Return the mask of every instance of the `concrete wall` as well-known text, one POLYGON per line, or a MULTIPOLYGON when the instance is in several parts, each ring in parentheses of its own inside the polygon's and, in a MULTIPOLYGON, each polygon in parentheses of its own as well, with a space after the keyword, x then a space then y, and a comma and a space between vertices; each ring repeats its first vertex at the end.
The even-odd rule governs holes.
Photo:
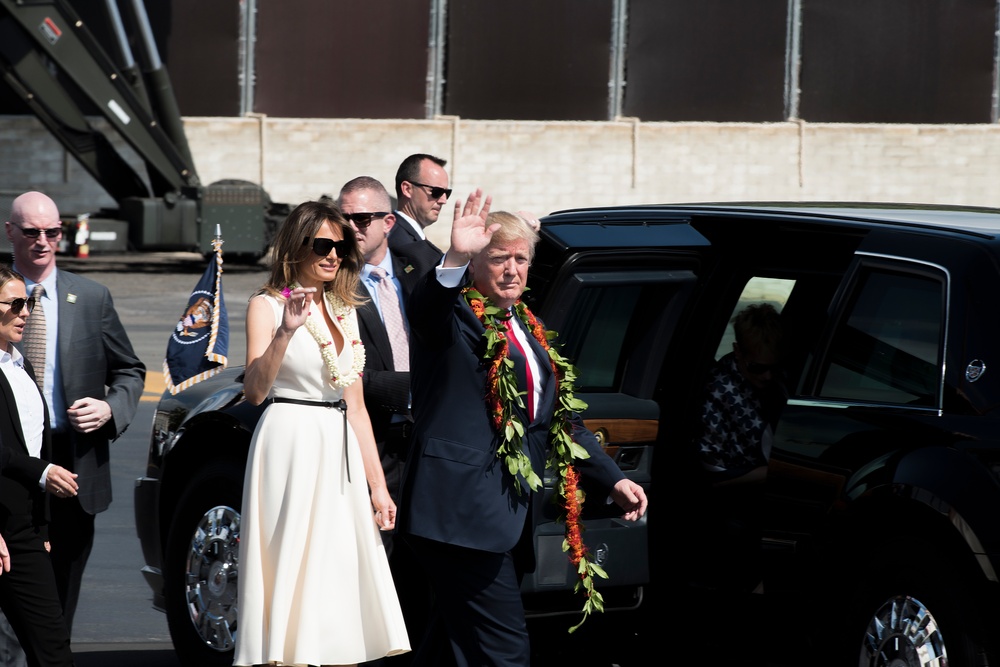
MULTIPOLYGON (((802 200, 899 201, 1000 207, 1000 125, 865 125, 790 123, 760 124, 720 123, 561 122, 472 121, 450 118, 431 120, 295 119, 255 117, 235 118, 188 117, 184 124, 202 183, 234 178, 262 183, 274 201, 295 203, 324 194, 336 195, 343 182, 362 174, 379 178, 391 191, 397 165, 409 153, 426 152, 446 158, 456 200, 479 186, 494 197, 494 209, 528 210, 541 214, 569 207, 639 203, 760 200, 802 200)), ((0 210, 8 206, 10 197, 26 189, 41 189, 53 195, 65 211, 95 210, 115 203, 61 148, 33 117, 0 118, 0 141, 6 149, 0 157, 0 210)), ((439 223, 428 230, 432 239, 445 245, 452 215, 450 207, 439 223)))

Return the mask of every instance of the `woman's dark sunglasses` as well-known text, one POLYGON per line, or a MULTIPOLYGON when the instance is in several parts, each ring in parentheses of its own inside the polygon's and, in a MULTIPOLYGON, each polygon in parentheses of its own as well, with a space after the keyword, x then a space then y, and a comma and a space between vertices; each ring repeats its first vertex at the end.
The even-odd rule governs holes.
POLYGON ((33 311, 36 301, 35 297, 29 297, 25 298, 18 298, 5 302, 0 301, 0 304, 9 305, 11 311, 15 314, 20 314, 26 305, 29 314, 33 311))
POLYGON ((22 234, 26 237, 32 239, 38 239, 43 232, 47 239, 54 239, 59 237, 62 233, 62 228, 58 227, 45 229, 31 228, 25 228, 18 225, 14 225, 19 228, 22 234))
POLYGON ((408 181, 413 185, 428 189, 431 198, 436 200, 441 198, 443 194, 447 198, 451 196, 453 190, 450 188, 445 188, 438 186, 433 186, 413 181, 408 181))
POLYGON ((360 212, 356 213, 344 213, 343 215, 346 220, 353 223, 358 229, 366 229, 371 223, 374 218, 383 218, 390 214, 387 212, 360 212))
MULTIPOLYGON (((341 258, 345 258, 353 246, 353 242, 346 239, 340 240, 335 240, 327 238, 313 238, 311 247, 313 252, 320 257, 325 257, 329 255, 331 250, 336 249, 337 256, 341 258)), ((304 237, 303 246, 309 245, 310 237, 304 237)))

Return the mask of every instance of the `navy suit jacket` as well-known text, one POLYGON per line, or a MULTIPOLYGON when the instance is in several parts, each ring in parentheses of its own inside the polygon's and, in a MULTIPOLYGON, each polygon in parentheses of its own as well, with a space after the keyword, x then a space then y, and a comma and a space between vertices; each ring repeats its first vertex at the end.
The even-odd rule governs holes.
POLYGON ((412 267, 412 272, 419 276, 422 276, 439 264, 444 254, 438 247, 429 240, 421 238, 416 232, 408 221, 402 218, 399 212, 395 210, 396 223, 390 232, 388 242, 390 249, 399 255, 408 259, 407 267, 412 267))
POLYGON ((69 429, 73 445, 72 459, 53 461, 78 474, 79 500, 84 510, 93 515, 105 510, 112 500, 112 485, 109 465, 110 451, 109 444, 123 433, 133 418, 144 388, 145 366, 136 356, 114 306, 110 292, 106 287, 90 279, 62 270, 57 271, 58 310, 57 357, 63 384, 62 389, 67 408, 79 399, 87 397, 105 400, 111 408, 112 418, 99 430, 86 434, 69 429))
MULTIPOLYGON (((411 329, 411 387, 413 395, 414 439, 405 470, 399 522, 401 532, 465 547, 497 553, 513 550, 522 536, 532 535, 524 529, 529 518, 533 527, 540 515, 540 507, 532 509, 532 493, 522 479, 519 494, 502 458, 496 456, 498 441, 485 404, 485 386, 489 361, 484 359, 483 327, 457 289, 442 288, 433 271, 422 277, 408 303, 411 329)), ((543 476, 548 445, 548 430, 555 406, 555 383, 550 366, 542 364, 543 393, 533 422, 529 423, 522 444, 537 475, 543 476)), ((624 475, 577 416, 574 422, 574 437, 590 454, 590 458, 578 461, 581 472, 607 491, 624 475)), ((540 344, 528 335, 535 354, 541 359, 549 358, 540 344)), ((522 424, 528 421, 521 409, 522 424)))
MULTIPOLYGON (((410 372, 395 370, 391 346, 385 327, 375 304, 364 285, 359 285, 360 293, 368 300, 357 308, 360 336, 365 348, 365 365, 363 378, 364 398, 380 454, 383 454, 386 432, 393 415, 408 413, 410 396, 410 372)), ((405 305, 419 277, 416 271, 404 271, 409 264, 408 258, 396 254, 390 251, 395 277, 399 280, 405 305)))

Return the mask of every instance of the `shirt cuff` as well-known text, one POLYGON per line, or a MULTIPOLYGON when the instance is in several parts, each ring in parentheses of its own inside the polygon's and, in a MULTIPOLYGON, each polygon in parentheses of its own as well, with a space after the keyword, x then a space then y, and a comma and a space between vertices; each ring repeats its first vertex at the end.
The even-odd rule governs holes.
POLYGON ((46 487, 47 474, 54 464, 49 463, 44 469, 39 481, 39 485, 42 490, 45 491, 46 487))
POLYGON ((462 282, 469 264, 467 263, 459 267, 445 267, 440 265, 435 267, 436 277, 440 285, 447 288, 454 288, 459 286, 462 282))

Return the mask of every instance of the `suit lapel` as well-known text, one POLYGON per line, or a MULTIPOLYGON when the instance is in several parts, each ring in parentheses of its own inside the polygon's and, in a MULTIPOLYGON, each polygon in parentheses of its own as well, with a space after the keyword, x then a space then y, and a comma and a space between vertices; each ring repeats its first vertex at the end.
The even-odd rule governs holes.
POLYGON ((76 285, 72 275, 59 271, 56 276, 58 320, 57 325, 59 331, 57 336, 58 358, 63 378, 72 377, 74 357, 71 347, 74 334, 76 301, 78 295, 74 292, 76 285))
MULTIPOLYGON (((12 388, 6 377, 5 373, 0 372, 0 391, 7 407, 6 412, 11 425, 11 429, 16 435, 20 450, 27 455, 28 452, 22 427, 20 422, 19 413, 16 409, 17 404, 12 388), (13 405, 15 409, 10 409, 13 405)), ((7 442, 3 444, 7 447, 7 442)))
MULTIPOLYGON (((43 393, 39 388, 39 395, 43 410, 43 438, 40 458, 47 460, 51 458, 51 443, 50 412, 43 393)), ((33 367, 25 357, 24 360, 25 369, 30 377, 35 380, 36 376, 33 367)), ((26 444, 25 451, 27 451, 26 444)))
POLYGON ((405 219, 398 211, 394 212, 397 221, 392 233, 394 234, 398 232, 406 237, 405 243, 417 242, 422 240, 417 234, 409 220, 405 219))
POLYGON ((382 321, 373 300, 369 300, 357 309, 359 321, 368 338, 371 345, 382 359, 392 360, 391 344, 382 321))
POLYGON ((418 272, 413 270, 407 271, 406 268, 408 265, 412 266, 409 258, 390 251, 390 255, 392 260, 394 275, 399 282, 403 293, 404 308, 409 296, 412 292, 420 277, 418 272))

